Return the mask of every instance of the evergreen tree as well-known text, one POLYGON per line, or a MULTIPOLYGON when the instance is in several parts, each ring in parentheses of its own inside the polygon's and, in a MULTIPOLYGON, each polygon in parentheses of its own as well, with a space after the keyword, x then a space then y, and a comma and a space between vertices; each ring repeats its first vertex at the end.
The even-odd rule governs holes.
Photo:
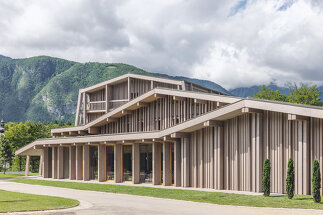
POLYGON ((6 170, 8 165, 10 166, 12 159, 13 155, 12 148, 8 139, 4 138, 4 136, 1 136, 0 139, 0 154, 1 166, 2 164, 4 175, 6 172, 6 170))
POLYGON ((289 199, 292 199, 294 195, 295 185, 295 178, 294 163, 292 158, 290 158, 288 162, 288 167, 286 181, 286 190, 289 199))
POLYGON ((264 194, 264 196, 269 196, 270 194, 270 167, 271 169, 270 165, 270 161, 271 160, 267 159, 264 161, 263 168, 262 183, 262 187, 264 194))
POLYGON ((314 202, 318 203, 321 202, 320 190, 321 186, 321 180, 320 169, 318 160, 314 160, 313 164, 312 175, 312 193, 314 201, 314 202))

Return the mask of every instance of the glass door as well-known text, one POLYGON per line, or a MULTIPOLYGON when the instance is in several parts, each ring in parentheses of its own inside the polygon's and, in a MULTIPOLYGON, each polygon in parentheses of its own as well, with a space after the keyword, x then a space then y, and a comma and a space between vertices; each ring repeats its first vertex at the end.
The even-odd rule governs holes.
POLYGON ((140 144, 139 148, 140 150, 140 183, 152 183, 152 144, 140 144))
POLYGON ((89 150, 90 156, 90 178, 91 180, 95 180, 98 179, 98 146, 90 146, 89 150))
POLYGON ((113 145, 110 145, 106 146, 106 180, 114 180, 114 147, 113 145))
POLYGON ((123 168, 122 175, 122 181, 132 181, 132 145, 123 145, 122 148, 122 170, 123 168))

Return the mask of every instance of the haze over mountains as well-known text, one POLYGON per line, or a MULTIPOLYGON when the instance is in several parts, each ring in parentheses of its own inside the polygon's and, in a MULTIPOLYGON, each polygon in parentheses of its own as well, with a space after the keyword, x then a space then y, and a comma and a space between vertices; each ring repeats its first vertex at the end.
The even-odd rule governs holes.
MULTIPOLYGON (((93 85, 100 82, 113 78, 126 73, 133 73, 165 77, 189 81, 224 93, 242 97, 250 97, 259 90, 261 86, 256 86, 237 88, 230 91, 211 81, 194 79, 185 77, 171 76, 163 74, 150 73, 131 65, 115 63, 80 63, 52 57, 43 56, 21 59, 14 59, 0 55, 0 114, 3 110, 4 117, 6 121, 23 121, 27 120, 34 121, 51 122, 55 120, 74 121, 74 117, 77 101, 78 89, 93 85)), ((273 89, 278 89, 283 93, 288 93, 288 88, 279 87, 274 84, 268 85, 273 89)))

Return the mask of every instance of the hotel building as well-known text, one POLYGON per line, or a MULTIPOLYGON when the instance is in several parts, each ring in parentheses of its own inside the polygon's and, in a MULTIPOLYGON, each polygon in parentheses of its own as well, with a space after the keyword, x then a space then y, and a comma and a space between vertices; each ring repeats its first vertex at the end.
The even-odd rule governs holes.
POLYGON ((228 96, 215 91, 189 82, 135 74, 126 74, 110 80, 79 90, 78 100, 74 127, 51 129, 52 138, 37 140, 16 151, 16 155, 27 156, 26 171, 28 175, 30 156, 40 156, 40 174, 45 178, 79 180, 111 181, 117 183, 127 182, 169 186, 206 188, 220 190, 232 190, 262 192, 262 169, 264 159, 269 158, 271 163, 271 192, 285 193, 287 165, 289 158, 293 158, 295 163, 295 186, 297 194, 311 194, 311 171, 313 159, 318 159, 322 170, 323 158, 323 109, 319 107, 228 96))

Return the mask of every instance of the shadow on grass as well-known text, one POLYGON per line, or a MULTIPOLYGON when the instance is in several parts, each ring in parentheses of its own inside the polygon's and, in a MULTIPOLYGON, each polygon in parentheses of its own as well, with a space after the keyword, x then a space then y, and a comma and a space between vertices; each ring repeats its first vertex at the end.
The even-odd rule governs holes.
POLYGON ((274 198, 281 197, 285 197, 287 195, 270 195, 269 198, 274 198))
POLYGON ((25 200, 12 200, 8 201, 10 200, 6 201, 0 201, 2 203, 7 203, 20 202, 25 202, 32 201, 27 199, 25 200))

